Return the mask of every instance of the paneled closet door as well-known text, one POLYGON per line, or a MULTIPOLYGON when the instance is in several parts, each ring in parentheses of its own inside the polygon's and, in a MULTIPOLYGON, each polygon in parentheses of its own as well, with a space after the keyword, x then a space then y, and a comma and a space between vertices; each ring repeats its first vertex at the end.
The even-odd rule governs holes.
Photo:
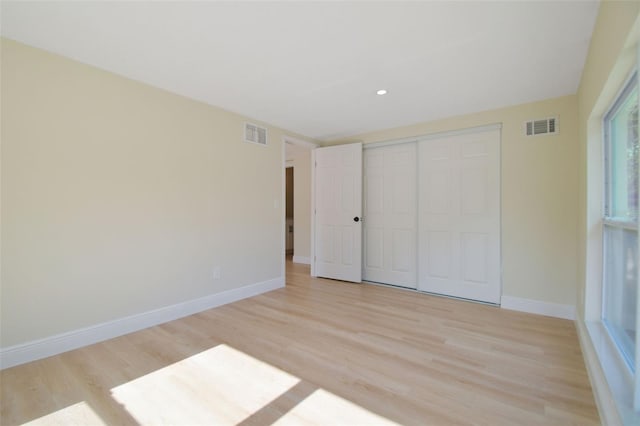
POLYGON ((364 153, 364 259, 363 276, 364 280, 413 288, 417 287, 417 169, 416 142, 366 149, 364 153))
POLYGON ((500 129, 420 141, 418 146, 419 168, 419 290, 492 303, 500 303, 501 285, 500 262, 500 129))

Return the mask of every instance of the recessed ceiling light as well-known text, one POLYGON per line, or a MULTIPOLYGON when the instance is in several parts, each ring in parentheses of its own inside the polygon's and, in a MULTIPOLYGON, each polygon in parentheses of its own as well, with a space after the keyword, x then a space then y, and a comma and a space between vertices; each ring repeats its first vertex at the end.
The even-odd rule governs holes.
POLYGON ((387 94, 387 90, 383 89, 381 89, 376 92, 377 95, 383 95, 387 94))

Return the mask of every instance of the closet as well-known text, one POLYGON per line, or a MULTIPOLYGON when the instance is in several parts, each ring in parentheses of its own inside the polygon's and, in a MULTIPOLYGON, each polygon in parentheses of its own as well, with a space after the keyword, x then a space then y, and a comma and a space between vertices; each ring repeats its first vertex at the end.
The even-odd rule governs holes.
POLYGON ((491 303, 500 303, 501 285, 500 232, 500 125, 482 127, 419 137, 412 140, 395 141, 365 145, 363 159, 363 181, 364 189, 363 212, 363 280, 388 284, 491 303))

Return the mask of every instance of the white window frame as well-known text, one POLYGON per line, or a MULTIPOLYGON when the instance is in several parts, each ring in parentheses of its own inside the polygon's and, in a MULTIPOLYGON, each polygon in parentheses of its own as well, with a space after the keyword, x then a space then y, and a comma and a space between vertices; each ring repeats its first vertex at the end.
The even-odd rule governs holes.
MULTIPOLYGON (((638 80, 638 72, 635 68, 626 79, 620 90, 616 95, 613 102, 604 115, 602 119, 603 165, 603 178, 602 195, 603 199, 602 232, 602 281, 601 296, 600 319, 604 328, 620 359, 626 368, 628 373, 627 381, 632 384, 635 375, 634 371, 638 365, 638 353, 640 349, 639 334, 636 338, 635 359, 630 361, 623 353, 612 334, 612 330, 607 325, 604 319, 606 299, 605 278, 607 274, 607 254, 605 242, 605 232, 607 228, 638 231, 638 218, 627 220, 615 218, 609 214, 612 207, 612 192, 608 186, 613 179, 613 171, 608 167, 612 152, 613 141, 610 140, 610 124, 612 117, 616 114, 631 92, 640 86, 638 80), (633 367, 629 362, 633 362, 633 367)), ((640 304, 636 304, 637 308, 640 308, 640 304)), ((640 264, 640 260, 636 261, 640 264)))
MULTIPOLYGON (((640 393, 634 390, 640 388, 640 368, 636 369, 639 374, 633 374, 602 321, 603 308, 604 246, 604 225, 628 225, 627 221, 605 219, 605 209, 606 205, 604 181, 606 177, 605 162, 605 132, 604 119, 622 94, 637 69, 638 62, 634 59, 633 64, 629 62, 617 64, 628 72, 621 71, 625 77, 619 79, 618 91, 607 88, 604 97, 596 105, 588 121, 586 130, 589 140, 587 147, 587 185, 586 222, 587 230, 586 239, 585 278, 583 323, 589 338, 587 345, 595 352, 584 352, 587 359, 596 355, 598 368, 589 360, 591 378, 599 407, 604 422, 627 424, 635 423, 640 416, 636 413, 640 400, 640 393), (608 391, 604 391, 603 386, 607 387, 608 391)), ((640 367, 638 359, 640 352, 636 347, 636 365, 640 367)), ((581 341, 584 350, 586 341, 581 341)), ((583 326, 578 322, 578 330, 583 326)))

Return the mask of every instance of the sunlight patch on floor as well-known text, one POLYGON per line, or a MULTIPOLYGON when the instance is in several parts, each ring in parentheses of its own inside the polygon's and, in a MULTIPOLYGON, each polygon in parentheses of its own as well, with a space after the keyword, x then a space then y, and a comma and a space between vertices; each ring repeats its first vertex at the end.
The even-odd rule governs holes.
POLYGON ((299 383, 299 379, 279 369, 223 344, 112 389, 112 395, 129 413, 139 424, 238 424, 299 383))
POLYGON ((274 425, 283 426, 289 425, 294 426, 303 424, 306 425, 397 425, 397 424, 385 418, 375 414, 349 401, 339 397, 323 389, 318 389, 275 422, 274 425))
POLYGON ((66 426, 71 424, 84 425, 106 426, 106 424, 91 408, 85 401, 82 401, 59 410, 24 424, 30 426, 57 426, 55 425, 66 426))

